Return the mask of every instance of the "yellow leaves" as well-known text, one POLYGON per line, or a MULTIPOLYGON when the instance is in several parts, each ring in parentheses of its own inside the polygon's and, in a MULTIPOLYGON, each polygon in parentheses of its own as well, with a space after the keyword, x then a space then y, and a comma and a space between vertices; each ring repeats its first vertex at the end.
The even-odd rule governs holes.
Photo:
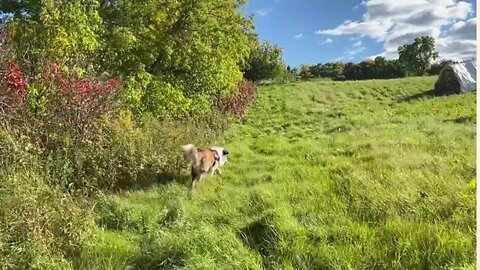
POLYGON ((166 20, 167 20, 167 14, 163 11, 156 11, 154 16, 152 17, 152 21, 155 26, 153 27, 156 27, 164 25, 166 20))
POLYGON ((136 75, 137 79, 140 83, 142 88, 146 88, 148 84, 152 81, 153 77, 150 73, 146 72, 144 69, 136 75))
POLYGON ((78 67, 76 67, 73 69, 73 73, 77 76, 82 77, 85 73, 85 69, 78 67))
POLYGON ((67 46, 69 46, 70 42, 69 43, 68 35, 64 29, 62 28, 58 31, 53 39, 53 46, 54 46, 59 49, 66 49, 67 46))
POLYGON ((55 4, 53 0, 45 0, 44 2, 43 0, 43 5, 40 14, 40 20, 44 25, 48 25, 54 23, 60 19, 60 11, 59 9, 55 7, 55 4))
POLYGON ((471 190, 475 190, 476 188, 476 178, 473 178, 473 180, 472 178, 468 184, 468 186, 471 190))
POLYGON ((127 104, 132 107, 136 107, 140 105, 141 103, 142 98, 144 94, 144 90, 142 89, 146 88, 142 86, 142 80, 138 80, 133 77, 131 77, 126 84, 123 93, 123 101, 127 104))
POLYGON ((123 130, 132 131, 134 127, 134 124, 133 115, 131 111, 124 111, 120 113, 118 118, 117 119, 117 123, 120 129, 121 128, 123 130))
POLYGON ((146 95, 144 100, 147 104, 147 110, 153 112, 157 116, 161 117, 167 115, 175 116, 179 116, 184 114, 189 111, 192 106, 192 100, 186 97, 181 89, 177 88, 170 84, 160 81, 153 81, 146 90, 146 95))
POLYGON ((130 29, 123 27, 118 27, 113 30, 113 35, 115 39, 116 42, 123 47, 133 47, 138 41, 138 40, 134 34, 130 30, 130 29))
POLYGON ((32 54, 42 58, 50 58, 60 62, 69 63, 77 62, 81 59, 83 61, 86 55, 98 49, 100 45, 100 37, 97 32, 100 29, 102 21, 96 8, 98 1, 94 0, 81 1, 79 0, 61 1, 51 0, 45 0, 40 2, 40 13, 38 19, 20 20, 10 26, 15 34, 15 40, 22 42, 17 42, 18 50, 23 52, 27 51, 32 54))

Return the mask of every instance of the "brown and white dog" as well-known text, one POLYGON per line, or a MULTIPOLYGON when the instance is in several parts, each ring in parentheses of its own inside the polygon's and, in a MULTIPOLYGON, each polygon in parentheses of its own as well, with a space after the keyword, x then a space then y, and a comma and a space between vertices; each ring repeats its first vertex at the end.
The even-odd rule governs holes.
POLYGON ((195 188, 196 184, 207 174, 213 175, 216 171, 221 175, 220 167, 224 165, 227 161, 227 156, 229 153, 226 149, 221 147, 201 148, 197 148, 192 144, 188 144, 182 146, 184 157, 187 161, 191 162, 191 166, 192 188, 195 188))

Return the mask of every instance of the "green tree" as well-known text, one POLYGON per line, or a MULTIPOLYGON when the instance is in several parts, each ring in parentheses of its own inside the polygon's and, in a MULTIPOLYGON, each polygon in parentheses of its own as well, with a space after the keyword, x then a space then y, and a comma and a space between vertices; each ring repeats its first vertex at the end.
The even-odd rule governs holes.
MULTIPOLYGON (((236 10, 246 1, 233 1, 229 0, 213 1, 185 0, 179 1, 156 0, 115 1, 113 5, 108 1, 104 1, 101 7, 101 13, 107 27, 106 46, 104 50, 102 65, 107 68, 113 65, 118 72, 130 76, 136 76, 147 73, 154 79, 159 79, 168 83, 185 94, 188 98, 196 100, 195 104, 200 105, 206 108, 218 97, 232 93, 236 88, 237 84, 242 78, 240 67, 244 66, 246 59, 250 52, 252 21, 236 10)), ((143 84, 149 84, 149 76, 141 76, 147 80, 143 84)))
POLYGON ((306 64, 302 64, 300 68, 299 75, 303 80, 306 80, 312 78, 312 75, 310 71, 310 66, 306 64))
POLYGON ((454 61, 450 60, 442 60, 442 61, 434 63, 431 65, 427 72, 430 75, 438 75, 441 71, 443 69, 447 66, 454 63, 454 61))
POLYGON ((245 78, 256 82, 257 81, 272 79, 280 76, 285 68, 285 65, 282 58, 282 49, 275 45, 271 45, 268 41, 266 41, 259 44, 258 43, 254 44, 254 47, 247 62, 246 68, 244 71, 244 76, 245 78))
POLYGON ((312 75, 312 77, 317 78, 321 76, 321 64, 317 64, 317 65, 310 66, 310 71, 312 75))
POLYGON ((343 77, 343 72, 345 64, 340 62, 328 62, 328 63, 316 65, 314 71, 316 76, 317 72, 320 76, 318 77, 337 79, 343 77))
POLYGON ((168 105, 183 111, 209 110, 216 101, 234 92, 243 75, 241 69, 249 55, 252 42, 253 21, 238 10, 247 2, 243 0, 202 1, 198 0, 124 0, 120 1, 106 0, 48 0, 40 1, 18 0, 0 2, 0 12, 14 13, 14 18, 9 24, 18 54, 33 66, 39 66, 39 62, 44 59, 54 60, 69 69, 79 66, 91 70, 93 74, 107 73, 122 78, 125 83, 121 95, 121 103, 138 112, 146 111, 164 112, 165 104, 178 103, 181 107, 168 105), (174 100, 157 99, 162 104, 160 109, 151 101, 146 102, 148 97, 159 97, 165 93, 174 100))
POLYGON ((25 68, 34 69, 41 66, 41 61, 47 59, 81 70, 88 67, 92 68, 92 61, 96 58, 95 53, 101 46, 102 42, 100 37, 102 20, 98 11, 99 4, 98 0, 46 0, 44 1, 1 1, 0 6, 1 12, 14 14, 13 19, 8 25, 10 37, 14 44, 14 57, 23 62, 25 68))
POLYGON ((403 45, 398 48, 399 57, 399 61, 404 65, 408 74, 413 75, 419 76, 424 75, 430 66, 433 60, 434 60, 438 57, 438 53, 435 48, 435 39, 431 37, 427 36, 422 36, 415 39, 413 43, 403 45))

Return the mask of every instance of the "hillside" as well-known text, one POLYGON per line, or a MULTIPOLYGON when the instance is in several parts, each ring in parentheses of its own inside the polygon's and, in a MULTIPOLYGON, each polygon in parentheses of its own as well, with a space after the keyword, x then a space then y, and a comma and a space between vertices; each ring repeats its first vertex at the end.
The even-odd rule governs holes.
POLYGON ((98 214, 96 234, 91 246, 84 249, 76 266, 86 269, 122 269, 129 265, 134 269, 263 269, 428 269, 444 267, 474 267, 475 233, 475 93, 444 97, 428 95, 436 77, 402 79, 348 82, 314 81, 278 86, 260 86, 257 99, 244 120, 230 128, 216 144, 226 145, 230 153, 229 162, 223 170, 223 175, 207 179, 192 194, 185 183, 188 170, 174 182, 147 190, 127 192, 110 197, 95 208, 98 214))

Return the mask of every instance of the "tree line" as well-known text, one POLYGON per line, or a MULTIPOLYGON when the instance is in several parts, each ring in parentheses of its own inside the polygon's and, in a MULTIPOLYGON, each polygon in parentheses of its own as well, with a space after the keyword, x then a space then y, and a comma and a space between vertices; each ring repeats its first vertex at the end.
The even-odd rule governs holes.
POLYGON ((411 76, 438 75, 443 68, 457 62, 450 60, 435 61, 440 57, 435 48, 435 39, 428 36, 422 36, 417 38, 411 43, 400 46, 398 49, 399 58, 391 60, 381 56, 355 63, 351 62, 346 63, 337 61, 333 62, 321 63, 314 65, 303 64, 298 68, 288 66, 284 67, 284 63, 279 59, 273 56, 278 55, 277 48, 273 47, 268 44, 264 46, 264 49, 257 52, 261 55, 256 58, 258 63, 252 71, 256 76, 245 74, 255 81, 264 80, 281 77, 282 78, 297 78, 303 80, 318 78, 327 78, 335 80, 353 80, 386 79, 400 78, 411 76))

